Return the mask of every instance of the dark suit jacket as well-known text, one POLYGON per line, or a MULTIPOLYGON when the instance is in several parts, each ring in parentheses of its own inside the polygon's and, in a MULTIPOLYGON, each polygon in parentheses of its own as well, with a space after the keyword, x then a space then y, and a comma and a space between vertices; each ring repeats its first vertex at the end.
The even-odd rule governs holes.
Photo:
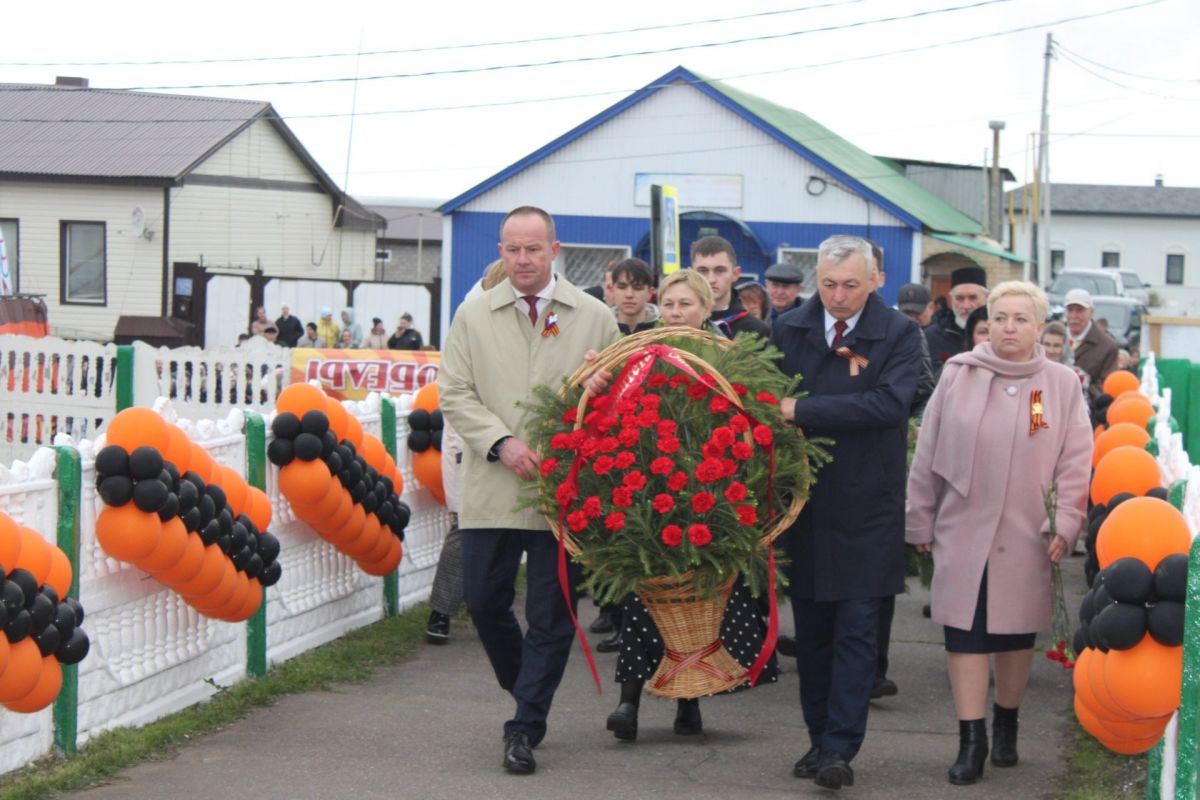
POLYGON ((1093 323, 1083 340, 1074 351, 1074 365, 1090 376, 1089 399, 1094 402, 1103 392, 1103 381, 1111 373, 1116 370, 1118 361, 1118 347, 1115 340, 1093 323))
POLYGON ((817 294, 798 309, 783 314, 772 328, 772 343, 784 353, 780 366, 787 375, 802 374, 801 391, 809 394, 796 402, 795 422, 807 435, 833 438, 829 451, 834 459, 817 474, 810 499, 787 537, 792 597, 825 601, 870 598, 896 594, 904 591, 904 538, 907 432, 909 414, 921 370, 921 331, 914 321, 887 306, 872 293, 856 326, 841 343, 870 362, 857 376, 850 376, 849 361, 833 353, 825 342, 824 309, 817 294))

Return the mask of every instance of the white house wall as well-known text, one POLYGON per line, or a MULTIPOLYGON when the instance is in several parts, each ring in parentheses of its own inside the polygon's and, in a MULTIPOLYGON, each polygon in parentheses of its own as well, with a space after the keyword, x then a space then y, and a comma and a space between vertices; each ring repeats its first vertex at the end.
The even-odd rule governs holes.
MULTIPOLYGON (((743 206, 735 209, 714 209, 743 220, 900 226, 904 225, 880 207, 836 186, 833 176, 792 152, 764 132, 694 88, 678 84, 656 92, 463 206, 465 211, 504 212, 522 204, 537 204, 556 214, 588 216, 647 217, 649 209, 635 204, 634 187, 636 173, 665 173, 734 174, 743 176, 743 206), (816 198, 804 190, 810 177, 820 177, 830 185, 816 198)), ((679 197, 683 210, 689 209, 687 196, 679 197)))
POLYGON ((26 293, 45 295, 52 335, 70 338, 111 339, 119 315, 158 315, 161 309, 162 229, 162 189, 156 188, 5 181, 0 187, 0 217, 19 220, 19 291, 26 293), (106 224, 106 305, 60 304, 60 221, 102 222, 106 224), (152 240, 134 234, 131 215, 135 207, 143 209, 146 230, 152 232, 152 240))
POLYGON ((251 125, 193 170, 193 174, 232 176, 270 180, 285 180, 316 184, 316 178, 269 122, 260 120, 251 125))

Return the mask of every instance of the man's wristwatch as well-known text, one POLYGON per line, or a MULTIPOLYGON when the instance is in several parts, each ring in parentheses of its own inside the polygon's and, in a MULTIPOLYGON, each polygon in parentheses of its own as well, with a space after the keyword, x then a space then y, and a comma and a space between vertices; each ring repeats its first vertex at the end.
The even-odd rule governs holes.
POLYGON ((500 457, 500 451, 503 445, 512 436, 504 436, 496 441, 489 450, 486 457, 487 461, 493 463, 499 461, 500 457))

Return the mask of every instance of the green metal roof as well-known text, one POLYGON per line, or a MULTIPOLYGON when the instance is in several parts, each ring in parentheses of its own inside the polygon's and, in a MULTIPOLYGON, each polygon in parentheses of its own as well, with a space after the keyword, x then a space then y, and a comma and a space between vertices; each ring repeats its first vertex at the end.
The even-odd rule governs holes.
POLYGON ((834 166, 864 187, 893 203, 933 231, 972 234, 984 232, 980 223, 900 174, 894 166, 866 152, 804 114, 720 82, 704 78, 693 72, 713 89, 756 116, 798 145, 834 166))
POLYGON ((974 240, 962 237, 937 233, 930 233, 931 237, 954 245, 971 249, 1001 258, 1013 262, 1022 264, 1027 263, 1027 259, 1005 250, 974 240))

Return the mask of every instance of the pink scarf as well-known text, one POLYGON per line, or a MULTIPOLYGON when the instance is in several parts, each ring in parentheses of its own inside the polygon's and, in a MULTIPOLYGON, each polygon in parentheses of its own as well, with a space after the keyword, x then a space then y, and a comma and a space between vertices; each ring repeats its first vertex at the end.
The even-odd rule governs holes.
POLYGON ((974 350, 956 355, 946 363, 964 366, 963 373, 949 389, 951 395, 942 401, 941 427, 937 435, 932 465, 933 471, 953 487, 962 497, 967 495, 971 482, 976 443, 980 427, 984 421, 984 412, 994 378, 1011 379, 1027 378, 1043 370, 1047 362, 1041 344, 1035 344, 1032 359, 1024 362, 1011 362, 995 355, 989 341, 976 346, 974 350))

